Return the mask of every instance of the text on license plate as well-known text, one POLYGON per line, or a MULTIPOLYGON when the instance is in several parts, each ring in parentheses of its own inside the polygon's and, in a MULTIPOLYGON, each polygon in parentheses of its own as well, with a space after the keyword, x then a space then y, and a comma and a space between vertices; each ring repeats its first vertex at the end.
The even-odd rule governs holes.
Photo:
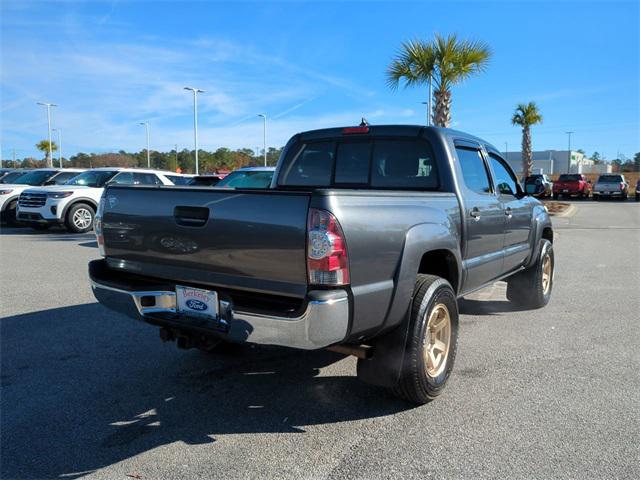
POLYGON ((189 287, 180 286, 176 286, 176 306, 178 312, 192 315, 213 318, 218 317, 218 297, 217 292, 213 291, 189 287))

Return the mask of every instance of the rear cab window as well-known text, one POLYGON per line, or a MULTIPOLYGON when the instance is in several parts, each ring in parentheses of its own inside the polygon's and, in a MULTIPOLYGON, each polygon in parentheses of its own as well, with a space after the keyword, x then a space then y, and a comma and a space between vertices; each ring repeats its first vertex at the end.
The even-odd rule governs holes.
POLYGON ((360 138, 343 138, 328 140, 315 141, 294 145, 283 161, 278 178, 278 187, 315 187, 393 189, 438 190, 440 186, 437 166, 431 146, 425 139, 417 137, 396 138, 375 137, 366 139, 360 138))

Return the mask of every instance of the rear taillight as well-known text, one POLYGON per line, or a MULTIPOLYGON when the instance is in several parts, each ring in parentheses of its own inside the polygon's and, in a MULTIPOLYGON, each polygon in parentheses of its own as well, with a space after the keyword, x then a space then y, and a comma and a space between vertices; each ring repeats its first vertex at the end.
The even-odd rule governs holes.
POLYGON ((624 190, 625 184, 621 182, 620 185, 620 190, 624 190))
POLYGON ((316 209, 310 209, 308 214, 307 237, 307 266, 309 283, 313 285, 327 285, 336 286, 349 284, 350 280, 347 248, 343 232, 336 218, 330 213, 324 210, 316 209))
POLYGON ((102 219, 104 212, 104 198, 101 198, 97 211, 94 223, 94 230, 100 255, 104 257, 105 255, 104 239, 103 230, 103 224, 102 219))

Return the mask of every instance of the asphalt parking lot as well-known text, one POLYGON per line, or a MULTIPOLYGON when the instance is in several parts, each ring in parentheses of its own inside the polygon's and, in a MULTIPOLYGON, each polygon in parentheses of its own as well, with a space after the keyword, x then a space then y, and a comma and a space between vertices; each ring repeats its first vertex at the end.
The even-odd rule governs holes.
POLYGON ((396 399, 382 389, 360 384, 355 377, 355 359, 328 352, 299 352, 274 348, 248 348, 216 355, 177 350, 173 344, 161 344, 156 329, 112 314, 95 303, 87 281, 86 263, 98 255, 94 236, 3 228, 0 238, 2 262, 0 320, 1 351, 0 470, 1 478, 123 478, 162 479, 207 477, 222 478, 595 478, 640 478, 640 205, 633 202, 574 202, 577 208, 571 216, 554 219, 557 264, 553 297, 546 309, 514 312, 504 297, 504 284, 498 284, 462 301, 460 340, 455 370, 445 394, 435 402, 417 408, 396 399))

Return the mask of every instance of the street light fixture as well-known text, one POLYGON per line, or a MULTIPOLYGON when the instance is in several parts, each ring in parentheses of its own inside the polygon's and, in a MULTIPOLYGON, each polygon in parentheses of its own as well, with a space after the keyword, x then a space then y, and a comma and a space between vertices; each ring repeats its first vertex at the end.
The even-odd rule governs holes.
POLYGON ((63 167, 62 153, 61 134, 61 130, 59 129, 54 129, 51 131, 57 132, 58 140, 58 147, 59 165, 62 170, 63 167))
POLYGON ((47 110, 48 129, 49 153, 49 159, 50 165, 47 166, 53 167, 52 150, 51 126, 51 107, 56 107, 59 105, 45 102, 37 102, 38 105, 46 106, 47 110))
POLYGON ((195 174, 198 175, 199 173, 198 148, 198 136, 197 113, 197 94, 206 92, 204 90, 193 87, 184 87, 185 90, 193 91, 194 111, 194 135, 195 157, 195 174))
POLYGON ((264 161, 264 165, 266 168, 267 164, 267 158, 266 139, 267 119, 267 115, 265 114, 258 114, 258 116, 263 118, 263 143, 264 161))
POLYGON ((566 131, 568 132, 564 132, 568 135, 568 168, 567 173, 572 173, 570 172, 571 166, 571 135, 575 132, 571 131, 566 131))
POLYGON ((148 122, 140 122, 140 126, 141 125, 145 126, 146 135, 147 149, 147 163, 148 168, 151 168, 150 163, 150 148, 149 131, 149 127, 148 122))

